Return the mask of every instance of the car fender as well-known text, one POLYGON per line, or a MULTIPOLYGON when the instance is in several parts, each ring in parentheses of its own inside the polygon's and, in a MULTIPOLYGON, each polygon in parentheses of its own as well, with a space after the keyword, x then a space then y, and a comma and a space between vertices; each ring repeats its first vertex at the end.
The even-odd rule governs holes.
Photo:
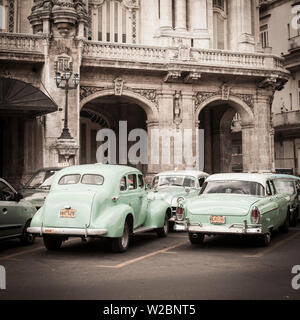
POLYGON ((37 211, 36 212, 32 218, 30 225, 30 227, 42 227, 43 219, 43 215, 44 207, 42 207, 37 211))
POLYGON ((113 207, 107 207, 95 218, 91 222, 89 229, 106 229, 107 233, 103 236, 112 238, 121 237, 123 234, 124 226, 127 216, 131 214, 133 218, 132 209, 129 205, 124 204, 120 204, 113 207))
POLYGON ((170 206, 166 201, 162 200, 154 200, 149 203, 148 209, 147 216, 144 226, 147 227, 159 228, 163 227, 165 219, 165 216, 166 212, 169 212, 169 219, 171 216, 171 210, 170 206))

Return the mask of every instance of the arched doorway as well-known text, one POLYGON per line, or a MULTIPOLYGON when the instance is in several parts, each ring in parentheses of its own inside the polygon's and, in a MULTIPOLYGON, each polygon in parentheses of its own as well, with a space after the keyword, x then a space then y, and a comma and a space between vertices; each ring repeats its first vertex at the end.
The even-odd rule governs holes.
POLYGON ((202 104, 199 109, 198 115, 199 125, 199 129, 202 129, 204 133, 204 171, 210 173, 233 172, 244 172, 243 157, 243 147, 242 128, 243 124, 247 124, 253 122, 253 114, 249 107, 237 99, 231 100, 224 100, 220 97, 213 97, 202 104))
MULTIPOLYGON (((129 92, 119 96, 108 90, 106 92, 102 92, 82 101, 81 105, 80 120, 80 163, 95 163, 97 160, 96 153, 100 146, 107 141, 96 141, 98 131, 102 129, 110 129, 115 133, 116 139, 116 164, 125 164, 137 167, 141 171, 146 175, 148 167, 146 163, 132 163, 128 157, 128 152, 136 143, 141 142, 143 145, 143 151, 146 151, 146 159, 147 157, 148 142, 139 138, 133 141, 129 141, 128 135, 132 130, 137 129, 141 130, 147 133, 147 120, 153 119, 154 115, 151 106, 140 97, 136 98, 129 92), (124 154, 120 153, 120 146, 127 143, 127 155, 124 160, 124 154)), ((140 157, 141 148, 137 152, 137 156, 140 157)))

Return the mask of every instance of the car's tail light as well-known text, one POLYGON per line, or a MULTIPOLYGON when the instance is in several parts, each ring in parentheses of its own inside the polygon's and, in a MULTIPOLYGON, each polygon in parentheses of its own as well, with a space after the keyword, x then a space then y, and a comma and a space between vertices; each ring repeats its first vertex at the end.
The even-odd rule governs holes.
POLYGON ((257 224, 259 222, 260 218, 260 213, 257 207, 253 207, 251 213, 251 223, 253 224, 257 224))
POLYGON ((184 208, 180 206, 178 206, 176 210, 176 218, 178 221, 182 221, 184 218, 184 208))

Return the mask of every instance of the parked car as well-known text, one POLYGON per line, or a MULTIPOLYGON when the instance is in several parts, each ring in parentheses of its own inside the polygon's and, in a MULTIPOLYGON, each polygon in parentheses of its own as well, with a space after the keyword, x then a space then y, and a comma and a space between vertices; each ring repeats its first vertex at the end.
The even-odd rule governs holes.
POLYGON ((176 216, 176 229, 188 231, 189 239, 192 244, 198 244, 203 242, 206 235, 229 234, 242 234, 255 236, 261 244, 267 246, 271 240, 271 232, 277 228, 284 232, 288 232, 290 212, 288 206, 290 198, 289 193, 278 194, 274 185, 274 181, 269 175, 264 174, 229 173, 227 174, 214 174, 207 178, 201 190, 199 197, 187 200, 178 205, 176 216), (186 218, 184 220, 184 214, 186 214, 186 218))
POLYGON ((160 238, 168 235, 168 220, 171 214, 171 210, 167 202, 163 200, 149 200, 143 175, 140 171, 131 167, 114 165, 94 164, 68 167, 60 171, 55 175, 50 192, 45 201, 44 206, 40 208, 34 217, 27 232, 43 235, 45 247, 49 250, 59 249, 63 241, 71 237, 80 237, 84 239, 91 237, 105 237, 111 240, 113 252, 123 252, 128 249, 130 234, 151 230, 155 230, 160 238))
POLYGON ((284 174, 273 174, 270 176, 273 180, 275 185, 275 187, 278 193, 288 193, 290 196, 289 208, 290 210, 290 223, 293 227, 294 226, 296 225, 300 216, 300 178, 296 176, 284 174))
POLYGON ((169 221, 169 227, 172 231, 176 215, 176 211, 178 199, 182 200, 194 197, 198 195, 205 180, 209 175, 204 172, 196 170, 183 170, 179 171, 173 170, 175 171, 168 171, 162 172, 154 176, 153 181, 152 179, 151 189, 148 196, 152 199, 162 199, 166 201, 172 209, 172 215, 169 221))
POLYGON ((27 228, 30 224, 30 222, 36 211, 36 208, 32 205, 28 201, 22 200, 22 195, 15 190, 8 182, 0 178, 0 240, 4 240, 14 238, 20 238, 21 242, 25 244, 31 244, 35 241, 33 235, 27 232, 27 228))
POLYGON ((23 195, 25 200, 30 201, 38 210, 44 203, 45 199, 48 194, 50 190, 51 185, 54 175, 62 168, 56 167, 50 168, 44 168, 37 171, 32 175, 26 184, 22 187, 20 191, 23 195))

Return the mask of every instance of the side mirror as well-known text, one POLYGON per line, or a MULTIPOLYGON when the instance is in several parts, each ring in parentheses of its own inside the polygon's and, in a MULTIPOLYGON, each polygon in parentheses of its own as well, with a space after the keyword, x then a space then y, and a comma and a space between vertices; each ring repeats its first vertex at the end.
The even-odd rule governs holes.
POLYGON ((22 199, 23 199, 23 195, 19 193, 16 193, 15 197, 15 201, 18 202, 22 199))

